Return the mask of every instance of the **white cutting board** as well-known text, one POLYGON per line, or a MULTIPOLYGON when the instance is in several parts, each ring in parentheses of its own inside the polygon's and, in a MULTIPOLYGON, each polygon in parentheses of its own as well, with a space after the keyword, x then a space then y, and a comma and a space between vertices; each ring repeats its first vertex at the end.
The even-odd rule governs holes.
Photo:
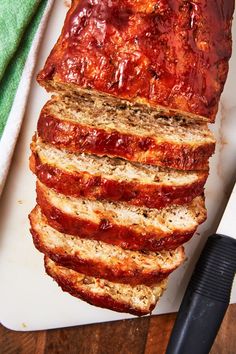
MULTIPOLYGON (((13 330, 37 330, 117 320, 135 317, 130 315, 121 314, 91 306, 63 292, 52 279, 45 275, 43 264, 43 256, 34 248, 29 231, 28 214, 35 204, 35 179, 28 169, 29 147, 31 138, 35 129, 39 113, 48 96, 34 81, 32 87, 27 109, 21 133, 6 186, 0 202, 0 320, 3 325, 13 330)), ((236 50, 232 59, 229 77, 222 98, 216 125, 214 129, 218 141, 217 152, 211 160, 211 171, 206 190, 208 214, 208 221, 197 230, 202 235, 197 235, 186 245, 188 261, 170 277, 168 289, 153 314, 159 314, 177 311, 196 259, 207 236, 215 230, 236 174, 236 105, 235 101, 236 85, 236 50)), ((62 0, 56 1, 49 21, 40 52, 36 72, 42 67, 44 62, 59 34, 67 10, 62 0)), ((236 287, 234 287, 231 301, 236 303, 236 287)), ((233 31, 236 39, 236 25, 233 31)))

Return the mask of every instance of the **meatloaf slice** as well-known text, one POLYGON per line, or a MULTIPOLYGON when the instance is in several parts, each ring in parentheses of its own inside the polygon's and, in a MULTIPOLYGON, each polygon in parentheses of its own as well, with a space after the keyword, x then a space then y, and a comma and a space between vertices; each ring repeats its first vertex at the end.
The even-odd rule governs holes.
POLYGON ((154 284, 166 277, 180 265, 185 260, 184 248, 180 247, 173 251, 164 251, 156 253, 152 252, 142 252, 125 250, 117 246, 112 245, 99 241, 81 238, 61 233, 49 226, 46 219, 41 212, 38 206, 32 212, 30 216, 31 226, 31 231, 36 248, 58 263, 79 272, 89 275, 113 281, 132 285, 143 284, 149 285, 154 284))
POLYGON ((208 159, 213 154, 215 146, 215 140, 206 123, 199 122, 194 124, 182 118, 178 119, 171 118, 167 119, 162 116, 153 117, 145 115, 139 110, 136 115, 130 114, 129 110, 102 105, 97 101, 74 99, 67 96, 61 97, 57 96, 46 103, 41 112, 37 126, 38 135, 43 141, 54 145, 59 148, 65 148, 72 152, 88 153, 100 156, 119 157, 130 161, 167 167, 182 170, 208 170, 208 159))
POLYGON ((98 201, 64 196, 47 187, 38 181, 37 186, 37 202, 40 206, 50 225, 59 231, 63 233, 69 234, 83 238, 95 239, 116 245, 126 249, 156 251, 164 249, 173 249, 182 244, 190 239, 196 230, 198 225, 204 221, 206 217, 206 210, 204 204, 204 200, 201 196, 197 197, 189 204, 180 206, 172 206, 161 209, 150 209, 143 207, 137 207, 122 203, 116 202, 98 201))
POLYGON ((78 298, 91 304, 100 307, 110 309, 114 311, 131 313, 137 316, 141 316, 150 313, 154 308, 157 302, 162 295, 166 287, 167 281, 163 280, 159 283, 149 287, 145 285, 132 286, 127 284, 114 283, 107 280, 88 276, 57 264, 49 258, 45 256, 45 267, 47 274, 53 278, 63 290, 78 298))
POLYGON ((45 144, 39 139, 34 139, 31 145, 32 155, 30 161, 31 170, 35 173, 41 182, 58 192, 69 196, 80 197, 85 197, 89 199, 94 199, 127 202, 134 205, 152 208, 161 208, 171 204, 185 204, 203 193, 204 185, 208 175, 208 171, 184 171, 174 170, 166 168, 129 162, 118 158, 98 157, 94 155, 71 153, 64 150, 57 149, 53 145, 45 144))

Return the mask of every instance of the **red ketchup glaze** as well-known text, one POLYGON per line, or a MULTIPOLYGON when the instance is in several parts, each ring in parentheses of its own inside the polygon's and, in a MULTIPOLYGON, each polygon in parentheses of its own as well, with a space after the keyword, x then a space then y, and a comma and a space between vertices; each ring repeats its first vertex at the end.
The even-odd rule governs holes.
POLYGON ((146 1, 138 0, 134 1, 128 0, 83 0, 74 2, 65 23, 60 41, 49 58, 42 74, 49 77, 56 74, 59 81, 70 83, 75 83, 80 87, 91 88, 123 98, 130 99, 140 98, 148 101, 153 105, 160 105, 208 117, 214 119, 220 95, 223 89, 228 69, 228 60, 231 54, 231 20, 234 8, 234 0, 222 1, 196 0, 188 1, 172 0, 146 1))

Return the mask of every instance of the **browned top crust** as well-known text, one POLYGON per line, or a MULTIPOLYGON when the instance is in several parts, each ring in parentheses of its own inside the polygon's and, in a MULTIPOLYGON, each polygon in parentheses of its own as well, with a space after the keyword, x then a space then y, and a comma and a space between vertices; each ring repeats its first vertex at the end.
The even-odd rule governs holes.
POLYGON ((43 69, 38 76, 38 82, 49 90, 55 89, 57 85, 68 85, 73 84, 76 89, 93 90, 137 103, 149 105, 157 108, 164 107, 191 117, 204 117, 213 122, 217 111, 219 99, 225 82, 228 70, 228 61, 231 55, 231 22, 234 9, 234 0, 223 1, 195 0, 190 1, 178 0, 145 1, 141 0, 106 0, 102 1, 84 0, 74 0, 66 18, 60 38, 51 53, 43 69))

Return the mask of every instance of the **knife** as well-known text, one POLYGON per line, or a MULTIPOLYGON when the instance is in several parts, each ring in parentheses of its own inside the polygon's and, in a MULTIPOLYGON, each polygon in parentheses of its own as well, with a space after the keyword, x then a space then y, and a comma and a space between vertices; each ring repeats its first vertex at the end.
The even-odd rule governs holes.
POLYGON ((171 334, 167 349, 166 354, 208 354, 212 346, 230 301, 230 295, 236 269, 236 183, 216 233, 208 238, 193 273, 185 293, 171 334))

